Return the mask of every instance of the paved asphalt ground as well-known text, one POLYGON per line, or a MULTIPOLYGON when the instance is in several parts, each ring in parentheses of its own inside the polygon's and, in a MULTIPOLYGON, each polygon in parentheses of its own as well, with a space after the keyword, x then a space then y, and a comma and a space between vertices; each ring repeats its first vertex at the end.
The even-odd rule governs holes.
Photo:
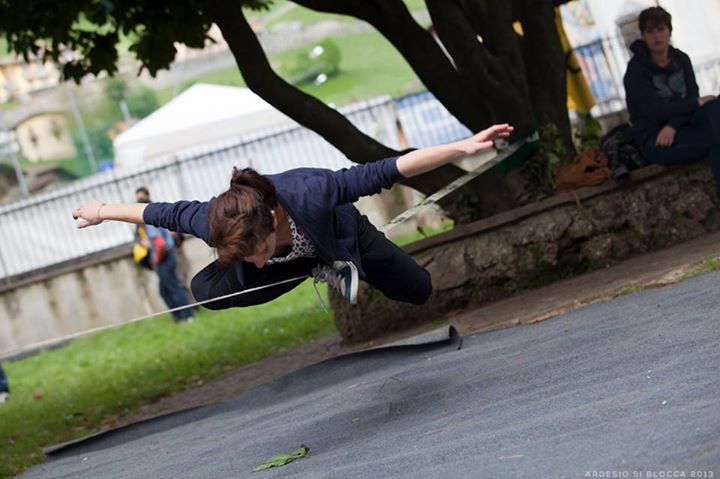
POLYGON ((22 478, 241 478, 245 477, 344 478, 449 478, 720 477, 720 273, 709 273, 669 287, 648 290, 591 305, 547 321, 465 337, 460 351, 456 343, 370 352, 331 359, 265 384, 226 402, 145 422, 100 436, 57 453, 46 463, 29 470, 22 478), (273 455, 294 451, 302 442, 311 448, 307 457, 280 468, 254 473, 252 469, 273 455))

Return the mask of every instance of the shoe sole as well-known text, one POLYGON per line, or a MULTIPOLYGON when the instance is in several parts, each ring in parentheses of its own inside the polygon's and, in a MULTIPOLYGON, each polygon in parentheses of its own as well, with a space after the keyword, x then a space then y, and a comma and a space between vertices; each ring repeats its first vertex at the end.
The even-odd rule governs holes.
POLYGON ((359 281, 358 272, 356 266, 351 262, 347 263, 351 270, 351 288, 349 300, 350 304, 357 304, 357 299, 358 285, 359 281))

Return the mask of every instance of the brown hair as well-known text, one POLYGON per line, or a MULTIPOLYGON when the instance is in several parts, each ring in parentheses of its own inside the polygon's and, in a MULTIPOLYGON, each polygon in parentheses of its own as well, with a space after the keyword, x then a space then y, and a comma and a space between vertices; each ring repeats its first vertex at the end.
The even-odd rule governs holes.
POLYGON ((278 204, 275 187, 269 180, 251 168, 238 169, 234 167, 229 189, 215 198, 209 209, 208 216, 211 244, 216 248, 219 264, 224 267, 228 267, 256 253, 259 245, 274 231, 272 211, 278 204))
POLYGON ((655 7, 650 7, 642 11, 639 16, 638 21, 639 28, 641 33, 645 32, 647 28, 653 28, 659 25, 666 25, 671 32, 672 30, 672 19, 671 14, 661 7, 657 6, 655 7))

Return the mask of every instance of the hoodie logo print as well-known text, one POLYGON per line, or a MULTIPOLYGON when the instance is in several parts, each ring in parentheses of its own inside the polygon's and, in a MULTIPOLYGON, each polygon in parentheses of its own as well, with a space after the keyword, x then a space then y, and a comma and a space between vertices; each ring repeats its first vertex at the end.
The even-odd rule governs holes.
POLYGON ((652 80, 659 97, 666 102, 670 101, 674 97, 685 98, 687 93, 687 89, 682 68, 681 69, 670 74, 666 74, 662 73, 653 75, 652 80))

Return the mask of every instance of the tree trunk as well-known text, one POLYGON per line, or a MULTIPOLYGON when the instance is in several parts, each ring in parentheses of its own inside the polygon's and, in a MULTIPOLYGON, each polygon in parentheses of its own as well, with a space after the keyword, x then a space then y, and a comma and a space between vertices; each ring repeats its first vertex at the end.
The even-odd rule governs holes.
POLYGON ((368 1, 347 0, 339 2, 335 0, 292 0, 298 4, 316 11, 348 15, 366 21, 378 30, 396 49, 405 59, 425 86, 448 110, 454 116, 474 133, 492 125, 491 118, 474 86, 458 74, 454 67, 432 35, 417 23, 402 0, 384 0, 368 1))
MULTIPOLYGON (((507 66, 514 60, 502 58, 509 50, 500 48, 491 53, 486 44, 478 40, 478 34, 484 39, 485 32, 476 32, 471 23, 472 13, 465 10, 459 0, 427 0, 426 3, 439 37, 454 59, 458 72, 475 85, 485 104, 490 111, 492 123, 511 122, 520 132, 533 127, 533 116, 524 89, 512 78, 518 74, 507 66)), ((511 8, 504 2, 498 2, 494 8, 498 11, 511 8)), ((488 22, 499 22, 493 18, 488 22)))
POLYGON ((564 146, 570 155, 575 153, 567 107, 567 90, 564 52, 556 29, 553 5, 546 0, 518 0, 516 4, 518 16, 522 24, 523 30, 522 48, 525 64, 526 80, 530 90, 530 99, 540 126, 553 123, 557 126, 564 146))
MULTIPOLYGON (((398 152, 383 145, 360 131, 342 115, 322 102, 287 83, 273 71, 257 38, 248 23, 238 3, 231 3, 220 0, 206 0, 209 17, 218 25, 234 56, 244 80, 250 89, 276 108, 300 124, 314 131, 342 152, 350 160, 359 163, 366 163, 393 156, 397 156, 398 152)), ((447 165, 432 172, 406 180, 405 184, 425 194, 430 194, 458 177, 462 174, 462 170, 452 165, 447 165)), ((446 203, 446 207, 451 209, 451 205, 446 203)))

